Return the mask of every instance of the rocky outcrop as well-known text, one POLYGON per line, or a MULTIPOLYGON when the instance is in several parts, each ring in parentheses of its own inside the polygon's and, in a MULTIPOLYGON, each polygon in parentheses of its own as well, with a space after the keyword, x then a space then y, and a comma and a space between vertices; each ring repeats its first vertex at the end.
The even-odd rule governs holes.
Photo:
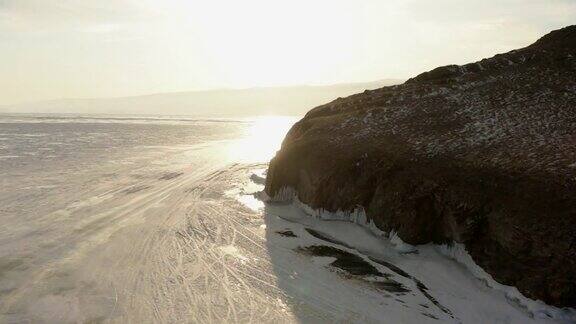
POLYGON ((576 306, 576 26, 570 26, 550 33, 528 47, 462 66, 450 65, 420 74, 401 85, 386 87, 339 99, 313 109, 289 131, 280 150, 270 164, 265 191, 272 196, 285 187, 294 187, 300 200, 314 208, 331 210, 350 210, 362 205, 368 217, 383 231, 396 231, 401 239, 412 244, 462 242, 475 261, 501 283, 515 286, 527 296, 558 306, 576 306))

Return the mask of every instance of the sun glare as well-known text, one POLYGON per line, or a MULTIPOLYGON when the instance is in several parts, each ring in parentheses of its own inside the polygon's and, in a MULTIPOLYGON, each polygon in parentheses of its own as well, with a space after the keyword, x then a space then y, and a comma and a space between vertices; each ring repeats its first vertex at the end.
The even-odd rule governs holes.
POLYGON ((298 118, 286 116, 268 116, 264 117, 259 117, 251 120, 251 126, 247 129, 246 134, 242 139, 233 142, 230 146, 229 153, 233 158, 243 162, 267 162, 275 155, 276 151, 280 149, 281 144, 284 137, 292 125, 296 122, 298 118))

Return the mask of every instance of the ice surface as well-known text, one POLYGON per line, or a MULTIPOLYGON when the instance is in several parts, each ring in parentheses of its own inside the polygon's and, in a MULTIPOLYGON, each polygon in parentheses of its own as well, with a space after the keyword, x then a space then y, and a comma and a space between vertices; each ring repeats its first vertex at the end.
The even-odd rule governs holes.
MULTIPOLYGON (((220 323, 224 322, 403 323, 497 323, 570 322, 574 317, 559 318, 570 313, 526 302, 509 287, 499 287, 469 265, 458 246, 449 249, 432 246, 411 247, 387 236, 367 221, 363 212, 331 214, 310 209, 296 201, 290 203, 267 200, 262 191, 267 164, 250 154, 242 155, 241 146, 247 144, 246 134, 255 141, 259 138, 249 122, 114 120, 80 118, 52 120, 3 117, 0 127, 3 139, 0 156, 19 156, 0 160, 0 311, 0 323, 40 322, 57 323, 100 322, 126 323, 171 322, 220 323)), ((283 194, 289 200, 294 193, 286 189, 283 194)))

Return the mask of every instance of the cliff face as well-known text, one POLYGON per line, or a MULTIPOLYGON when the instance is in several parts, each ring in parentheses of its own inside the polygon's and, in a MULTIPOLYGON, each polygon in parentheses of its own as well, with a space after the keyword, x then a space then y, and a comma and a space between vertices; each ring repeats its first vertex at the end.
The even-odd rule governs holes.
POLYGON ((296 189, 300 200, 315 208, 322 208, 332 211, 353 209, 360 205, 381 230, 395 230, 404 241, 413 244, 455 242, 464 243, 474 260, 499 282, 515 286, 527 296, 558 306, 576 306, 576 25, 549 33, 528 47, 462 66, 445 66, 421 74, 401 85, 381 88, 337 100, 313 109, 291 129, 276 157, 271 161, 265 191, 272 196, 285 186, 296 189))

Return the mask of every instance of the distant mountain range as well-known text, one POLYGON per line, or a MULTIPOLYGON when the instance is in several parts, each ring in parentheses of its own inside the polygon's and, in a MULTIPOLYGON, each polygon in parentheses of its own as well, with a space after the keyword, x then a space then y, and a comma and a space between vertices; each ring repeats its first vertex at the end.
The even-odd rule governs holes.
POLYGON ((17 113, 71 113, 104 114, 150 114, 228 117, 239 117, 261 115, 302 115, 313 107, 337 98, 390 85, 399 84, 404 80, 392 79, 385 79, 374 82, 311 86, 262 87, 241 89, 229 89, 152 94, 150 95, 110 98, 76 99, 63 99, 5 106, 0 106, 0 112, 17 113))

